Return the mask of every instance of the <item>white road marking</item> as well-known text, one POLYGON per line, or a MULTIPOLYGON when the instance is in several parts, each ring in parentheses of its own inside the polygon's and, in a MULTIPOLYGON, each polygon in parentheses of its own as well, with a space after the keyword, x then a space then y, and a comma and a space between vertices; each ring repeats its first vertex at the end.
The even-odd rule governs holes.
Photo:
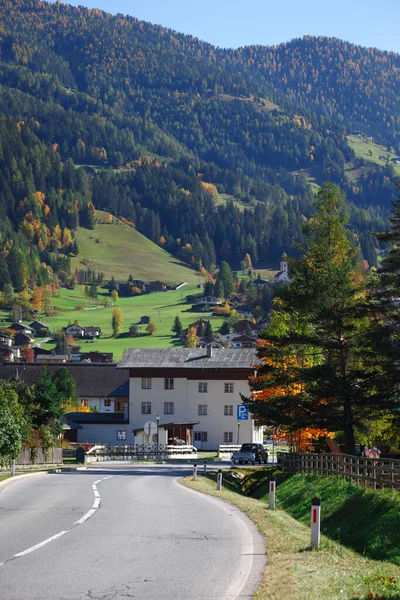
MULTIPOLYGON (((92 508, 80 519, 74 523, 74 524, 70 529, 62 531, 39 543, 21 552, 14 555, 14 558, 18 558, 26 555, 30 553, 59 538, 70 531, 72 528, 85 522, 96 512, 100 505, 100 495, 97 489, 96 484, 111 478, 115 476, 108 476, 92 484, 93 489, 95 498, 92 508)), ((4 563, 0 563, 0 566, 4 566, 4 563)))
POLYGON ((22 552, 15 554, 14 557, 21 557, 26 555, 40 548, 54 540, 59 538, 68 532, 68 530, 66 531, 62 531, 47 539, 27 549, 22 552))
POLYGON ((81 519, 74 523, 74 525, 79 525, 83 523, 89 519, 96 511, 96 509, 90 509, 81 519))

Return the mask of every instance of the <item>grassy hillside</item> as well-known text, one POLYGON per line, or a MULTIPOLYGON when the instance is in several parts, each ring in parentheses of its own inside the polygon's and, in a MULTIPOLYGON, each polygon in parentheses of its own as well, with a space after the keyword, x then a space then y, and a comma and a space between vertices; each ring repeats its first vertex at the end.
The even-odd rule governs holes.
POLYGON ((97 211, 97 223, 94 230, 79 228, 76 234, 79 250, 78 256, 72 259, 72 270, 78 269, 91 268, 104 273, 106 281, 113 276, 117 279, 127 279, 130 273, 136 279, 141 279, 146 281, 161 280, 171 286, 182 282, 199 283, 199 274, 178 260, 131 227, 114 217, 112 224, 105 223, 109 213, 102 211, 97 211))
MULTIPOLYGON (((386 162, 378 157, 383 156, 390 159, 399 157, 395 154, 386 150, 388 149, 381 145, 367 141, 367 139, 352 135, 348 135, 347 139, 350 146, 354 151, 357 158, 362 158, 367 163, 369 167, 372 165, 376 165, 381 167, 385 166, 386 162)), ((352 179, 359 177, 360 173, 352 167, 352 163, 348 163, 346 170, 346 175, 352 179)), ((400 165, 393 165, 395 171, 397 175, 400 175, 400 165)))

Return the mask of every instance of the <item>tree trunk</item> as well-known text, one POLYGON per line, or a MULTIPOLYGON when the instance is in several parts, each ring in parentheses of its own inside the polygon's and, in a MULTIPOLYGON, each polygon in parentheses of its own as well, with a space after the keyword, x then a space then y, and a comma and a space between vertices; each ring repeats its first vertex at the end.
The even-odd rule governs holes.
POLYGON ((351 406, 346 402, 344 413, 345 419, 344 426, 345 446, 347 454, 354 455, 356 454, 356 450, 354 430, 352 415, 351 406))

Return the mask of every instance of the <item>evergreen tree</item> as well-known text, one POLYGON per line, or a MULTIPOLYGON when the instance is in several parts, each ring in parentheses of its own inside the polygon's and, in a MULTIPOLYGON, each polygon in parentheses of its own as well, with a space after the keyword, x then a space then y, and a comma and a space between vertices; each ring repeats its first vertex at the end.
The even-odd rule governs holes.
POLYGON ((225 260, 221 264, 220 269, 218 275, 217 282, 221 281, 223 288, 224 292, 223 296, 228 299, 233 292, 235 288, 234 283, 234 276, 232 271, 229 265, 225 260))
POLYGON ((3 288, 3 301, 6 308, 11 308, 13 303, 14 297, 14 291, 12 286, 8 283, 6 283, 3 288))
POLYGON ((304 228, 305 244, 302 257, 292 265, 292 283, 278 291, 281 308, 273 313, 270 324, 260 337, 263 341, 258 353, 262 363, 258 371, 258 378, 250 383, 251 390, 258 393, 248 401, 253 415, 269 424, 281 425, 291 431, 306 427, 311 427, 343 432, 347 453, 355 454, 355 426, 364 420, 373 419, 377 411, 394 407, 393 390, 390 380, 383 381, 381 374, 386 365, 386 360, 376 353, 371 342, 371 329, 374 325, 367 310, 364 276, 359 267, 358 249, 351 244, 348 232, 345 228, 346 217, 343 212, 344 198, 336 186, 329 183, 319 190, 315 206, 316 212, 304 228))
POLYGON ((220 329, 220 333, 223 335, 228 335, 230 332, 230 327, 228 322, 226 320, 222 325, 220 329))
POLYGON ((212 326, 209 320, 208 322, 207 320, 204 332, 204 339, 206 343, 211 343, 213 340, 214 336, 212 326))
POLYGON ((172 329, 171 329, 174 334, 175 332, 175 336, 178 337, 182 334, 182 330, 183 330, 181 321, 180 320, 179 316, 176 316, 174 322, 172 329))

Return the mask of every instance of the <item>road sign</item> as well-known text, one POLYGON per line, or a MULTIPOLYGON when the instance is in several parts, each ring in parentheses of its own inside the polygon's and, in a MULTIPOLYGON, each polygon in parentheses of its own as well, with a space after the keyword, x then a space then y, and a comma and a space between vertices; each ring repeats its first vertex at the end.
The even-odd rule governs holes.
POLYGON ((149 421, 145 423, 144 428, 144 432, 149 436, 151 436, 157 434, 157 424, 151 421, 149 421))
POLYGON ((237 420, 247 420, 249 419, 249 415, 248 406, 241 404, 242 405, 237 405, 237 420))

